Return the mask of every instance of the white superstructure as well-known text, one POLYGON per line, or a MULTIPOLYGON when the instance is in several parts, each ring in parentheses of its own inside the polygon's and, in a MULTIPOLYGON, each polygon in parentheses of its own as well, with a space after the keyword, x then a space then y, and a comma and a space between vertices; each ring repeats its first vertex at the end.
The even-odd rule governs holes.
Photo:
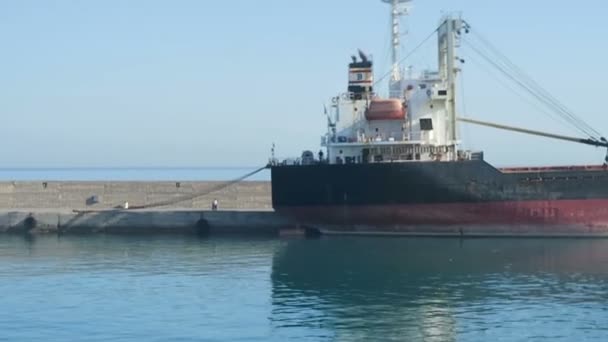
POLYGON ((462 19, 449 16, 443 18, 437 31, 438 39, 438 69, 434 71, 426 71, 415 77, 402 78, 398 54, 400 40, 399 17, 409 13, 411 0, 381 0, 392 5, 391 14, 393 18, 393 63, 389 87, 390 93, 389 99, 382 99, 374 93, 373 62, 363 52, 359 52, 359 58, 352 56, 353 60, 349 67, 349 84, 348 91, 332 99, 331 109, 328 113, 328 130, 326 135, 322 137, 322 146, 326 147, 327 153, 325 160, 331 164, 355 163, 432 161, 449 161, 472 158, 471 153, 458 151, 458 141, 456 125, 456 82, 460 67, 460 61, 456 53, 464 25, 462 19))
MULTIPOLYGON (((595 128, 580 118, 513 63, 468 23, 458 16, 447 15, 442 18, 438 26, 414 51, 420 47, 436 34, 438 63, 436 69, 428 70, 415 74, 410 70, 406 76, 401 67, 402 60, 399 55, 402 33, 400 27, 401 19, 411 13, 412 0, 380 0, 390 5, 390 13, 392 21, 392 69, 378 81, 374 80, 373 60, 360 50, 349 65, 348 90, 332 98, 325 111, 327 118, 327 133, 322 136, 321 144, 326 150, 320 150, 317 160, 313 152, 305 150, 300 159, 289 159, 280 163, 284 165, 345 164, 403 162, 445 162, 483 159, 483 152, 459 150, 458 122, 536 136, 608 148, 608 140, 595 128), (459 53, 460 44, 466 45, 467 51, 475 54, 529 97, 530 103, 539 105, 544 113, 561 120, 579 132, 580 137, 557 134, 484 121, 457 114, 458 79, 464 59, 459 53), (388 98, 382 98, 376 93, 377 83, 390 75, 388 98)), ((279 163, 273 155, 270 163, 279 163)), ((604 159, 608 168, 608 153, 604 159)))

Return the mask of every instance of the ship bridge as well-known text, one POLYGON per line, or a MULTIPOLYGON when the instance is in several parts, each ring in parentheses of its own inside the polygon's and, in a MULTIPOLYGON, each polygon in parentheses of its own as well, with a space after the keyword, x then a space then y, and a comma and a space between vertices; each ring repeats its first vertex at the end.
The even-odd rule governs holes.
MULTIPOLYGON (((399 34, 394 34, 393 67, 390 74, 389 90, 390 98, 381 98, 374 90, 377 83, 373 78, 373 60, 360 50, 357 56, 353 56, 350 65, 347 91, 331 99, 330 110, 326 112, 328 122, 327 133, 321 137, 321 146, 327 149, 325 162, 332 164, 425 161, 448 161, 478 158, 482 155, 468 152, 458 152, 455 128, 455 81, 459 70, 454 57, 460 40, 462 21, 451 17, 445 17, 442 24, 437 31, 439 58, 437 71, 426 71, 415 77, 403 78, 399 65, 399 34)), ((382 0, 392 5, 391 10, 395 33, 399 32, 399 17, 409 14, 409 1, 396 1, 382 0)))

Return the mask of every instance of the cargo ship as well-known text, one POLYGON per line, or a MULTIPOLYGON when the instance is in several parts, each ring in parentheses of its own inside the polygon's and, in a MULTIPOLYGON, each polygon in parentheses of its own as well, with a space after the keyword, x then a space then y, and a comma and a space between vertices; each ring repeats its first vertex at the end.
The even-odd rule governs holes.
POLYGON ((276 212, 301 224, 327 234, 372 234, 430 236, 608 236, 608 170, 606 162, 591 166, 497 168, 485 161, 483 152, 463 150, 458 134, 458 124, 472 124, 606 148, 608 143, 599 132, 575 115, 490 45, 486 50, 470 46, 506 76, 521 86, 550 110, 577 129, 581 137, 564 136, 478 120, 459 115, 457 106, 458 80, 464 62, 457 51, 475 29, 460 16, 446 15, 432 34, 437 40, 438 69, 404 77, 399 54, 401 33, 399 26, 402 17, 410 14, 412 0, 381 0, 390 6, 392 21, 392 67, 389 74, 389 96, 383 99, 375 92, 374 61, 360 49, 349 65, 347 90, 332 99, 325 111, 328 131, 322 136, 321 149, 317 154, 307 150, 296 160, 271 160, 272 202, 276 212), (497 55, 489 56, 482 51, 494 51, 497 55))

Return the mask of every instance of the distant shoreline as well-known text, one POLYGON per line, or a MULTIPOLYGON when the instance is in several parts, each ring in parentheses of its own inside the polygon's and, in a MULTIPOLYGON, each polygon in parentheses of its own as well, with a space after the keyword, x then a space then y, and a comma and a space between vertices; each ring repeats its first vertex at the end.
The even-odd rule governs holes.
MULTIPOLYGON (((0 182, 23 181, 80 181, 84 182, 93 181, 203 181, 229 181, 240 177, 256 169, 255 167, 246 167, 240 168, 234 167, 174 168, 170 167, 160 168, 111 168, 0 168, 0 182)), ((249 181, 270 181, 270 171, 264 171, 246 180, 249 181)))

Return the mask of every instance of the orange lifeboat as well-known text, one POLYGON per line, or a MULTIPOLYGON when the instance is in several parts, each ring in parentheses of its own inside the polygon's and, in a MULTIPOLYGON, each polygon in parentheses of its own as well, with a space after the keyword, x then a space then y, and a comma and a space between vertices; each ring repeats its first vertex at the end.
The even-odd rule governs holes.
POLYGON ((365 114, 366 119, 370 121, 385 120, 405 120, 406 116, 406 109, 403 105, 400 100, 396 99, 376 99, 372 100, 365 114))

